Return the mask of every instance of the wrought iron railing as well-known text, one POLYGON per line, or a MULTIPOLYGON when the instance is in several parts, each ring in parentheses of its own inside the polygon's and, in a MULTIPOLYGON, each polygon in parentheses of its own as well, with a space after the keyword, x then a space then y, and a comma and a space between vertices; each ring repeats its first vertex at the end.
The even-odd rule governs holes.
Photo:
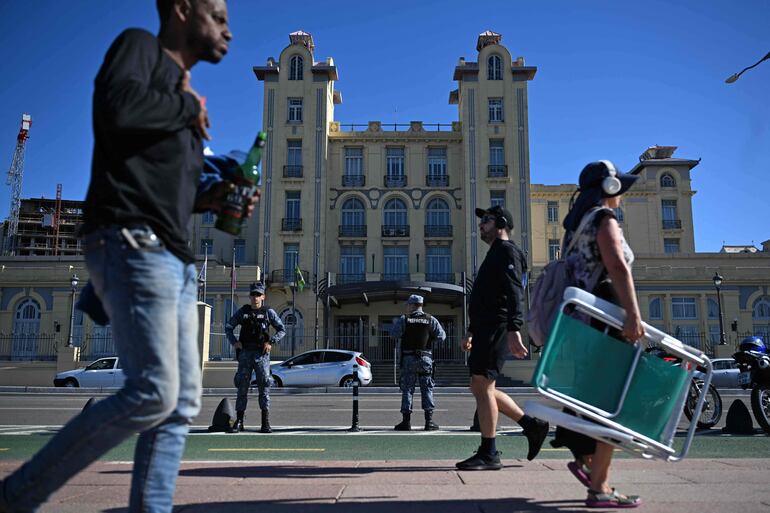
POLYGON ((430 187, 449 187, 449 179, 448 175, 430 175, 430 174, 426 176, 426 185, 430 187))
MULTIPOLYGON (((289 286, 294 285, 296 278, 295 269, 278 269, 272 271, 270 275, 270 285, 289 286)), ((310 274, 308 270, 301 270, 302 276, 305 282, 305 288, 309 287, 312 282, 310 274)))
POLYGON ((340 237, 367 237, 367 225, 339 225, 339 229, 338 233, 340 237))
POLYGON ((282 231, 302 231, 302 218, 282 218, 282 231))
POLYGON ((682 225, 682 224, 681 220, 677 219, 673 220, 668 220, 664 219, 663 221, 662 219, 662 229, 669 230, 677 229, 681 229, 682 225))
POLYGON ((342 175, 342 187, 363 187, 365 184, 365 175, 342 175))
POLYGON ((283 178, 303 178, 303 165, 287 165, 283 167, 283 178))
POLYGON ((424 237, 452 237, 452 225, 424 225, 424 237))
POLYGON ((57 341, 55 335, 34 333, 24 334, 12 334, 0 334, 0 360, 27 361, 55 361, 57 357, 57 341))
POLYGON ((381 231, 382 237, 408 237, 410 234, 410 225, 382 225, 381 231))
POLYGON ((488 165, 488 177, 493 178, 502 178, 508 176, 508 172, 507 165, 488 165))
POLYGON ((336 273, 336 284, 341 285, 353 283, 361 283, 366 281, 365 273, 361 272, 362 273, 336 273))
POLYGON ((407 178, 405 175, 395 176, 390 176, 386 175, 383 180, 384 186, 389 188, 394 187, 407 187, 407 178))

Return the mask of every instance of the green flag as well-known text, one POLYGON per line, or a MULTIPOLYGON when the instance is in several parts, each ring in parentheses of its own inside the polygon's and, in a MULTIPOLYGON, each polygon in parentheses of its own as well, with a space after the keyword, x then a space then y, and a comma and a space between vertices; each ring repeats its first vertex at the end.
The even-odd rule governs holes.
POLYGON ((298 265, 296 266, 295 267, 295 276, 297 291, 302 292, 305 286, 305 281, 303 277, 302 273, 298 265))

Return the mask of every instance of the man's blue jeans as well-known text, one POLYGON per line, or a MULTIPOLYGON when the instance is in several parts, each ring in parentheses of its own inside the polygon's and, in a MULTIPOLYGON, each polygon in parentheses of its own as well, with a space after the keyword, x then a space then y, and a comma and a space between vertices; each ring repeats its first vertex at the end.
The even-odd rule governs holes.
MULTIPOLYGON (((176 479, 190 423, 200 410, 201 376, 197 340, 198 323, 196 306, 197 286, 194 264, 186 264, 169 252, 158 242, 141 249, 134 249, 127 244, 117 227, 92 232, 86 239, 86 264, 95 290, 110 318, 116 350, 126 377, 125 386, 114 395, 98 402, 71 420, 29 461, 6 479, 5 496, 13 511, 33 511, 69 479, 116 445, 138 432, 129 505, 129 512, 171 512, 176 479)), ((130 229, 136 240, 151 241, 147 228, 130 229)))

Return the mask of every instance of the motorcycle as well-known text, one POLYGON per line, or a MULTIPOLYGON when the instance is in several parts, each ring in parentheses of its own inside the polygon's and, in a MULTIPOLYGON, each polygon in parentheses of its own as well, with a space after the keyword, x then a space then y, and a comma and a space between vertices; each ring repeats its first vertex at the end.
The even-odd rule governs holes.
POLYGON ((751 389, 751 407, 755 418, 763 430, 770 436, 770 357, 767 352, 767 348, 760 337, 748 337, 741 342, 738 351, 733 356, 740 368, 739 383, 743 389, 751 389))
MULTIPOLYGON (((722 399, 717 389, 713 384, 709 383, 704 403, 700 414, 696 421, 699 429, 709 429, 713 427, 720 421, 722 414, 722 399)), ((693 377, 691 381, 687 396, 683 410, 685 415, 689 421, 693 422, 693 413, 704 385, 704 380, 698 377, 693 377)), ((673 356, 669 354, 657 347, 647 348, 647 352, 652 353, 670 363, 677 366, 681 365, 681 359, 673 356)), ((698 367, 698 371, 705 372, 705 369, 698 367)))

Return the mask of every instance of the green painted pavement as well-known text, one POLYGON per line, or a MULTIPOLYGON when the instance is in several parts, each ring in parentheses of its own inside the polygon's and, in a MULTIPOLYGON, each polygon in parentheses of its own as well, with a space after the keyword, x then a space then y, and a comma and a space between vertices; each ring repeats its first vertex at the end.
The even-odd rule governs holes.
MULTIPOLYGON (((189 437, 184 459, 191 460, 403 460, 464 459, 478 447, 479 439, 473 436, 440 434, 398 435, 336 434, 289 435, 232 434, 196 436, 189 437)), ((762 435, 750 436, 708 435, 695 436, 688 457, 696 458, 747 458, 770 454, 770 437, 762 435)), ((52 435, 0 435, 0 460, 24 460, 34 454, 52 435)), ((498 449, 503 452, 503 458, 513 459, 526 457, 526 439, 520 434, 500 434, 497 441, 498 449)), ((106 461, 127 461, 132 459, 135 440, 129 440, 107 453, 102 459, 106 461)), ((571 456, 567 450, 553 450, 547 442, 538 458, 567 459, 571 456)), ((617 453, 621 457, 627 457, 622 453, 617 453)))

